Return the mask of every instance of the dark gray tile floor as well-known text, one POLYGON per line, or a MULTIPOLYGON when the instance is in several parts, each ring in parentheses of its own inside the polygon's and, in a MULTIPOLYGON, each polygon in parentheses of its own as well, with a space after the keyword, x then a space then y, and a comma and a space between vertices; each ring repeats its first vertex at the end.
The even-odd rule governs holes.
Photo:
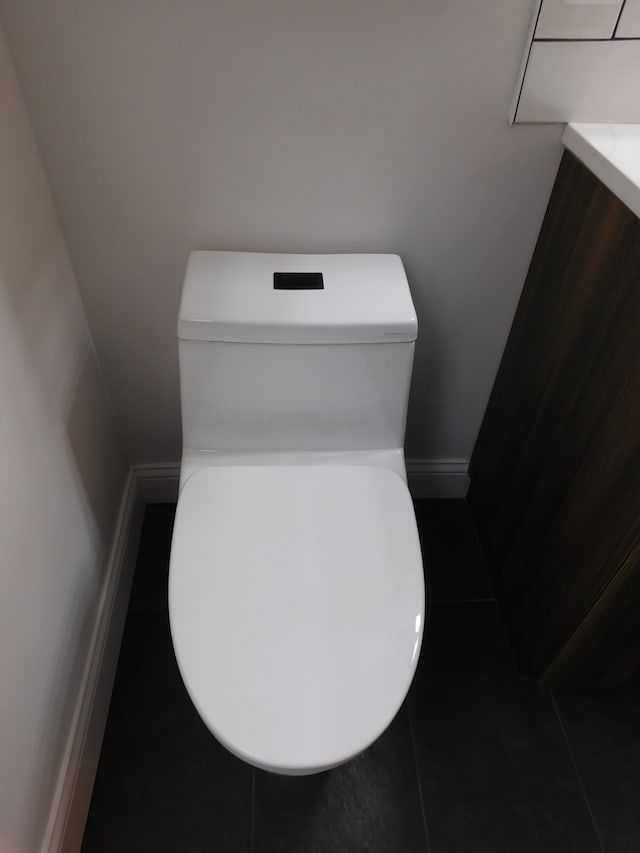
POLYGON ((342 767, 314 777, 281 777, 254 770, 227 753, 207 731, 187 697, 175 664, 168 625, 166 583, 174 506, 153 504, 147 511, 108 722, 82 848, 85 853, 101 851, 233 851, 309 853, 380 851, 391 853, 563 853, 567 851, 621 853, 640 851, 640 691, 581 692, 555 696, 539 691, 534 682, 518 674, 464 501, 417 501, 416 509, 425 559, 428 606, 423 652, 409 698, 385 734, 365 753, 342 767))

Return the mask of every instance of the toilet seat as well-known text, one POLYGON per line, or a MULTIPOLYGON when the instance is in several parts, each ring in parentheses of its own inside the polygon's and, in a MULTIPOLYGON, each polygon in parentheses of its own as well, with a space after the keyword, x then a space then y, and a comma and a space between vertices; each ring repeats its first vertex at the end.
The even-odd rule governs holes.
POLYGON ((256 766, 282 773, 307 774, 342 763, 367 747, 386 729, 404 700, 415 671, 424 627, 424 584, 420 546, 411 499, 407 487, 397 474, 385 468, 337 466, 241 467, 202 468, 185 482, 178 502, 170 563, 169 606, 172 638, 180 671, 192 700, 207 726, 230 751, 256 766))

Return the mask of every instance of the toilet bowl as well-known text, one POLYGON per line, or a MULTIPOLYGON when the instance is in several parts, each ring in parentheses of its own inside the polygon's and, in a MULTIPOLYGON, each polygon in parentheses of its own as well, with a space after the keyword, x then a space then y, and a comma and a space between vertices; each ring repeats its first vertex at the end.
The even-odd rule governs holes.
POLYGON ((424 622, 424 589, 420 548, 408 489, 395 472, 373 467, 262 467, 208 467, 191 476, 181 492, 175 523, 169 587, 171 630, 178 664, 187 689, 204 722, 223 745, 239 757, 262 769, 291 774, 313 773, 340 764, 365 749, 386 729, 404 700, 417 664, 424 622))
POLYGON ((207 727, 229 751, 258 768, 289 775, 316 773, 337 766, 363 751, 388 727, 404 700, 417 666, 425 622, 424 580, 419 539, 405 472, 402 442, 416 321, 400 261, 389 256, 281 256, 201 252, 192 255, 185 280, 179 325, 184 454, 170 562, 169 611, 174 651, 187 691, 207 727), (363 324, 340 329, 341 283, 350 282, 349 305, 354 297, 353 278, 371 284, 372 277, 393 308, 389 324, 381 322, 379 306, 363 314, 363 324), (297 290, 270 303, 272 273, 281 269, 321 273, 334 307, 297 290), (309 339, 310 316, 316 317, 309 339))

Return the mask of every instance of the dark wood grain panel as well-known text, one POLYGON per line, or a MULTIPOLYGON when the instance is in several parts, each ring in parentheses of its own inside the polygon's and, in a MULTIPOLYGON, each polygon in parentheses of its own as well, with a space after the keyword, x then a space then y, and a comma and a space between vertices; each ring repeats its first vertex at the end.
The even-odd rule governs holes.
POLYGON ((507 624, 526 662, 537 676, 546 671, 602 596, 640 536, 640 221, 569 153, 564 156, 496 382, 472 458, 469 502, 494 569, 507 624))
POLYGON ((525 482, 515 507, 511 502, 516 499, 513 473, 534 424, 557 361, 561 356, 557 346, 563 341, 564 307, 567 297, 564 271, 570 262, 575 242, 580 232, 584 208, 588 205, 597 186, 597 180, 589 175, 582 182, 576 179, 582 167, 572 158, 565 158, 560 168, 504 354, 470 464, 471 485, 470 498, 476 516, 486 521, 480 526, 498 560, 507 549, 511 541, 509 522, 524 510, 529 489, 525 482), (537 287, 538 282, 549 283, 544 288, 537 287))
POLYGON ((638 603, 640 599, 640 543, 637 543, 618 573, 567 643, 541 676, 539 684, 546 689, 577 689, 591 687, 606 688, 640 684, 640 620, 638 616, 638 603))

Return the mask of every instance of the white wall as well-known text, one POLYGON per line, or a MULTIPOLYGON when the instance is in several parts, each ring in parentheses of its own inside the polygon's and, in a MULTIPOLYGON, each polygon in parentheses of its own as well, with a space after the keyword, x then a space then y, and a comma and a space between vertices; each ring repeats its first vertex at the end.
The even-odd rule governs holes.
POLYGON ((115 516, 124 484, 125 464, 65 244, 3 38, 0 31, 0 398, 3 402, 0 417, 0 851, 35 851, 43 834, 87 656, 115 516))
POLYGON ((33 0, 0 0, 0 11, 51 182, 96 343, 134 462, 178 459, 180 432, 175 322, 185 261, 191 248, 291 251, 390 251, 403 255, 419 313, 420 334, 410 411, 408 455, 431 460, 469 457, 518 299, 560 156, 560 126, 508 127, 507 118, 534 0, 331 0, 219 0, 116 2, 81 0, 43 4, 33 0))

